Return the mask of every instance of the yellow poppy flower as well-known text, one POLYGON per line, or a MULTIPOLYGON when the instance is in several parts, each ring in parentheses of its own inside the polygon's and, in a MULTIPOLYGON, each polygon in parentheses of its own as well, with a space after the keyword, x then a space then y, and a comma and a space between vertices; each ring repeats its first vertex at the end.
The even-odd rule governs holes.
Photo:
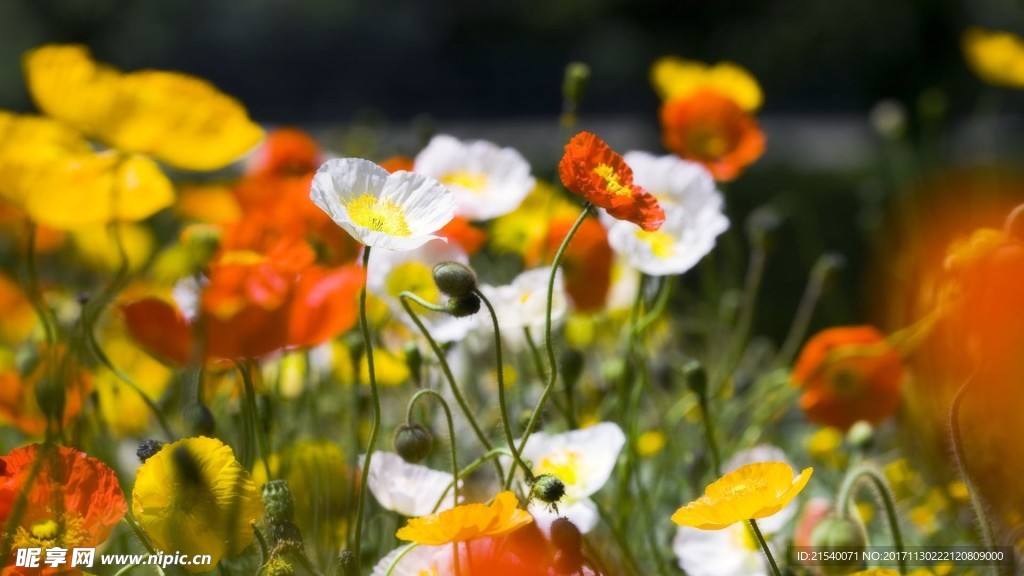
POLYGON ((795 477, 789 465, 781 462, 761 462, 745 466, 727 474, 707 487, 704 496, 679 509, 672 517, 672 521, 681 526, 687 526, 705 530, 720 530, 738 522, 770 516, 780 511, 803 489, 813 473, 813 468, 807 468, 795 477))
POLYGON ((747 112, 754 112, 762 105, 763 94, 760 86, 752 74, 742 67, 730 62, 721 62, 712 66, 700 62, 682 59, 677 57, 662 57, 652 65, 650 73, 652 85, 664 102, 682 96, 688 96, 700 90, 711 89, 728 97, 747 112))
POLYGON ((476 503, 457 506, 451 509, 432 515, 410 519, 405 526, 396 532, 396 538, 424 545, 440 546, 451 543, 465 542, 478 538, 508 534, 533 522, 532 516, 527 512, 518 508, 518 500, 512 492, 506 491, 498 494, 490 505, 476 503))
POLYGON ((124 156, 111 152, 95 153, 84 139, 72 130, 58 122, 42 118, 0 112, 0 197, 26 212, 34 222, 53 228, 64 230, 105 223, 115 220, 141 220, 170 205, 174 197, 173 187, 157 165, 150 159, 139 156, 124 156))
MULTIPOLYGON (((205 437, 182 439, 164 446, 159 452, 148 459, 138 470, 132 497, 132 509, 134 516, 157 548, 165 552, 191 555, 209 554, 214 565, 222 558, 238 555, 249 545, 253 538, 250 522, 260 517, 262 508, 258 491, 250 475, 235 458, 232 449, 218 440, 205 437)), ((185 567, 196 571, 208 571, 208 566, 194 565, 185 567)))
POLYGON ((124 74, 112 67, 94 62, 87 48, 79 45, 47 45, 28 52, 23 59, 29 90, 36 104, 48 115, 66 122, 86 135, 122 152, 145 154, 182 169, 203 171, 219 169, 234 161, 258 143, 263 135, 261 128, 250 120, 244 107, 236 100, 222 93, 206 81, 179 73, 149 70, 124 74))
POLYGON ((965 58, 970 68, 984 81, 990 84, 1015 88, 1024 88, 1024 41, 1018 36, 1007 32, 986 30, 981 28, 972 27, 965 32, 962 39, 962 46, 965 58))

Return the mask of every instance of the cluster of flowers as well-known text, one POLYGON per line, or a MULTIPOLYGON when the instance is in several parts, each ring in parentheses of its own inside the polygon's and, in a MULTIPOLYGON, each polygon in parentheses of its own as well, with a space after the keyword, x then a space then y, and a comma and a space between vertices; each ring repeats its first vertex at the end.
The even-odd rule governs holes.
MULTIPOLYGON (((663 58, 651 68, 667 155, 615 151, 595 133, 579 132, 568 141, 557 171, 564 190, 537 180, 522 153, 489 142, 436 135, 413 157, 327 159, 311 136, 289 128, 270 133, 238 178, 174 187, 161 165, 189 172, 214 172, 240 159, 265 137, 240 104, 199 79, 162 71, 122 72, 95 62, 81 46, 45 46, 25 55, 27 86, 44 117, 0 113, 0 229, 25 256, 26 283, 0 276, 0 417, 27 438, 42 438, 0 458, 0 557, 4 575, 30 573, 11 565, 14 549, 97 547, 122 523, 149 552, 185 553, 252 568, 254 542, 262 576, 319 572, 325 562, 348 576, 372 559, 374 576, 439 574, 526 575, 642 573, 616 521, 610 521, 597 496, 619 469, 620 498, 636 489, 637 509, 649 515, 639 460, 663 452, 667 438, 657 425, 639 434, 640 394, 659 394, 651 382, 655 355, 677 343, 666 326, 671 279, 695 268, 730 228, 719 183, 737 178, 764 151, 765 139, 753 115, 763 100, 757 80, 739 66, 663 58), (86 296, 41 281, 37 259, 67 250, 107 284, 86 296), (433 444, 430 428, 415 420, 420 398, 441 404, 449 432, 451 473, 424 465, 433 444), (368 493, 382 509, 410 518, 396 532, 363 544, 368 493), (317 415, 340 416, 362 455, 353 467, 338 444, 324 440, 317 415), (379 432, 399 419, 381 406, 416 384, 390 452, 377 451, 379 432), (167 439, 142 442, 136 466, 118 462, 112 438, 151 436, 155 421, 167 439), (579 384, 587 347, 622 361, 587 387, 579 384), (517 370, 534 371, 541 387, 515 386, 523 418, 510 414, 506 395, 517 370), (619 540, 619 556, 601 553, 588 538, 604 521, 619 540), (535 432, 551 404, 566 418, 566 432, 535 432), (311 421, 275 437, 274 433, 300 401, 311 421), (455 370, 474 380, 475 410, 459 390, 455 370), (153 225, 172 208, 175 230, 159 240, 153 225), (480 457, 462 469, 458 460, 475 435, 480 457), (562 332, 578 357, 556 355, 554 331, 562 332), (131 497, 122 492, 117 467, 131 467, 131 497), (500 263, 511 254, 524 270, 513 279, 500 263), (494 382, 482 367, 485 353, 495 354, 494 382), (490 262, 486 284, 470 263, 490 262), (601 414, 602 395, 622 404, 601 414), (620 341, 600 337, 604 329, 622 332, 620 341), (503 350, 524 361, 505 367, 503 350), (168 406, 180 407, 180 422, 167 417, 168 406), (327 382, 348 384, 352 391, 326 389, 327 382), (448 402, 459 407, 457 428, 448 402), (500 443, 484 431, 501 429, 500 443)), ((813 468, 797 472, 782 449, 764 444, 720 461, 718 430, 731 440, 737 422, 761 426, 785 411, 793 393, 807 420, 826 427, 816 442, 849 443, 863 459, 877 428, 899 411, 909 356, 941 322, 965 338, 970 359, 985 358, 985 377, 995 379, 1015 368, 1020 329, 997 304, 1016 298, 1023 254, 1013 214, 1004 230, 985 228, 948 248, 933 312, 912 327, 887 335, 873 326, 840 326, 814 334, 798 353, 807 321, 773 360, 784 378, 757 377, 746 391, 734 381, 751 325, 746 308, 724 353, 673 369, 691 392, 669 410, 654 405, 655 422, 678 410, 703 425, 706 451, 697 475, 718 478, 673 514, 675 560, 689 575, 782 574, 776 561, 813 468), (770 413, 760 421, 716 414, 711 401, 746 394, 750 414, 770 413)), ((868 510, 853 507, 858 482, 869 480, 884 501, 896 545, 903 545, 889 485, 894 478, 871 466, 831 462, 843 485, 835 498, 806 508, 791 539, 803 544, 865 545, 868 510)), ((1020 44, 972 30, 968 50, 983 79, 1019 83, 1020 44)), ((672 500, 680 507, 686 481, 670 479, 672 500)), ((832 269, 828 264, 811 276, 818 293, 832 269)), ((754 224, 754 252, 766 249, 765 231, 754 224)), ((683 478, 678 468, 661 466, 661 476, 683 478)), ((964 492, 977 492, 965 473, 964 492)))

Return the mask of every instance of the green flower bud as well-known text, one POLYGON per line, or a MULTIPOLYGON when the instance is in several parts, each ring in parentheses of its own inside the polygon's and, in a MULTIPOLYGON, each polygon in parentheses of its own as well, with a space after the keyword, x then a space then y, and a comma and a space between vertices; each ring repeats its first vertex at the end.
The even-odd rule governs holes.
POLYGON ((823 255, 817 260, 812 271, 812 274, 823 289, 829 288, 837 279, 841 271, 845 266, 845 258, 840 254, 831 252, 823 255))
MULTIPOLYGON (((811 545, 817 548, 830 548, 851 551, 863 550, 867 544, 867 537, 862 528, 850 520, 834 515, 830 515, 822 520, 813 531, 811 537, 811 545)), ((854 557, 849 562, 835 563, 820 567, 821 571, 827 576, 847 574, 853 570, 864 566, 854 557)))
POLYGON ((691 361, 683 366, 683 374, 687 385, 694 393, 703 398, 707 393, 707 373, 703 366, 697 361, 691 361))
POLYGON ((853 424, 847 432, 847 441, 851 447, 858 449, 866 449, 872 444, 874 437, 874 432, 873 427, 869 422, 861 420, 853 424))
POLYGON ((449 261, 438 264, 433 268, 433 275, 435 283, 440 291, 451 297, 456 298, 470 294, 477 289, 478 285, 477 277, 473 269, 461 263, 449 261))
POLYGON ((452 315, 456 317, 467 317, 477 313, 480 309, 481 305, 481 300, 474 294, 471 293, 449 299, 446 306, 447 311, 452 315))
POLYGON ((425 459, 432 451, 433 439, 431 433, 423 426, 417 423, 404 423, 396 429, 393 439, 393 450, 402 457, 407 463, 418 463, 425 459))
POLYGON ((566 348, 561 356, 561 361, 559 365, 562 376, 566 386, 570 387, 575 385, 579 379, 582 373, 584 364, 584 357, 581 352, 572 348, 566 348))
POLYGON ((556 476, 549 474, 543 474, 535 479, 532 490, 532 495, 544 503, 551 504, 556 504, 565 494, 566 489, 564 483, 556 476))
POLYGON ((582 550, 582 536, 579 530, 572 521, 564 517, 558 517, 551 525, 551 539, 552 543, 557 549, 569 552, 578 552, 582 550))
POLYGON ((187 431, 190 436, 213 436, 216 428, 215 418, 210 410, 205 404, 199 403, 190 403, 184 407, 182 417, 187 431))
POLYGON ((262 486, 262 500, 264 507, 264 515, 267 524, 274 525, 292 521, 294 514, 294 499, 286 479, 270 480, 262 486))
POLYGON ((580 62, 572 62, 567 65, 565 70, 563 82, 563 95, 565 100, 573 105, 577 106, 583 97, 591 75, 591 70, 587 64, 580 62))
POLYGON ((158 453, 164 445, 163 442, 156 440, 144 440, 139 446, 136 452, 137 457, 139 458, 141 463, 145 463, 148 459, 158 453))

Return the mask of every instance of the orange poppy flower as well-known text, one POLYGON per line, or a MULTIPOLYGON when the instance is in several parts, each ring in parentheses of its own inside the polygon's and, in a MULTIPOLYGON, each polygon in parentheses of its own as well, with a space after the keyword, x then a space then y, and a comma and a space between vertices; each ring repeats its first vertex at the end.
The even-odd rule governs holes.
MULTIPOLYGON (((596 311, 604 306, 611 283, 611 273, 613 253, 607 239, 607 232, 603 225, 595 218, 588 218, 581 224, 563 256, 562 265, 566 289, 577 311, 586 312, 596 311)), ((549 264, 555 253, 574 223, 576 216, 556 215, 551 222, 546 236, 539 245, 528 247, 525 262, 529 268, 549 264)))
POLYGON ((600 138, 590 132, 581 132, 572 138, 566 146, 564 154, 559 164, 559 172, 562 182, 569 191, 580 195, 596 206, 603 208, 613 217, 635 223, 645 230, 652 231, 659 229, 665 218, 665 213, 653 196, 641 187, 634 184, 632 171, 620 155, 615 152, 600 138))
MULTIPOLYGON (((20 495, 27 489, 27 503, 16 525, 12 548, 50 548, 57 547, 69 549, 98 546, 106 540, 112 529, 123 517, 128 507, 114 471, 101 461, 69 447, 34 444, 14 450, 8 455, 0 458, 0 517, 7 521, 20 495), (44 458, 38 474, 31 484, 27 483, 38 458, 44 458)), ((65 565, 57 569, 42 565, 42 568, 3 568, 2 575, 76 573, 65 565)))
POLYGON ((378 164, 389 172, 393 173, 399 171, 412 171, 415 163, 413 158, 402 155, 397 155, 385 159, 378 164))
POLYGON ((854 326, 827 329, 817 334, 804 346, 791 375, 791 383, 803 389, 799 404, 810 419, 821 424, 847 429, 856 422, 862 420, 877 424, 893 414, 899 405, 901 383, 905 374, 901 356, 876 329, 870 326, 854 326))
POLYGON ((490 536, 499 536, 511 533, 533 522, 533 517, 526 511, 518 508, 519 501, 512 492, 506 491, 498 494, 490 505, 476 503, 461 505, 432 515, 411 519, 395 534, 399 539, 426 545, 439 546, 447 544, 465 542, 490 536))
POLYGON ((268 134, 266 139, 247 169, 248 174, 298 175, 311 174, 319 167, 321 154, 319 146, 313 138, 303 131, 295 128, 283 128, 272 131, 268 134))
POLYGON ((41 436, 46 432, 48 423, 46 412, 39 404, 39 397, 50 398, 58 405, 62 402, 63 417, 61 425, 66 427, 80 414, 84 400, 93 388, 90 374, 80 367, 67 353, 63 347, 41 347, 39 361, 25 375, 19 375, 13 367, 5 370, 0 366, 0 422, 5 422, 30 435, 41 436), (40 395, 40 386, 51 384, 55 381, 64 383, 63 390, 45 391, 40 395))
POLYGON ((765 137, 753 115, 742 108, 732 99, 714 90, 702 89, 694 93, 669 100, 662 106, 660 114, 663 143, 667 149, 685 159, 698 162, 704 165, 718 181, 734 180, 749 165, 762 156, 765 146, 765 137))
POLYGON ((285 245, 267 255, 245 251, 223 253, 210 270, 208 283, 199 299, 196 319, 189 319, 173 305, 157 298, 144 298, 122 306, 130 333, 135 340, 154 355, 178 364, 188 363, 194 346, 201 344, 203 360, 255 358, 286 347, 317 345, 353 327, 356 321, 356 298, 362 284, 363 270, 353 265, 330 269, 311 265, 312 255, 304 243, 290 248, 285 245), (194 334, 196 327, 202 327, 201 335, 194 334))
POLYGON ((483 246, 487 239, 487 234, 482 230, 471 225, 467 219, 456 216, 447 224, 438 231, 437 235, 457 244, 470 256, 478 252, 483 246))

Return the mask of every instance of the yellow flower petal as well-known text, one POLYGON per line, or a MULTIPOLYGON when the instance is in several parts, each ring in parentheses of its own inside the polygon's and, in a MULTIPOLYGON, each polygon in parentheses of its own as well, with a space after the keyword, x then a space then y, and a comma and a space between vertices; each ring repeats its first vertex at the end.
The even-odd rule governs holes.
POLYGON ((962 43, 963 51, 968 64, 981 79, 990 84, 1015 88, 1024 88, 1024 40, 1014 34, 998 31, 991 31, 973 27, 964 32, 962 43))
POLYGON ((512 492, 506 491, 497 495, 490 505, 476 503, 457 506, 451 509, 435 514, 409 520, 407 524, 396 532, 396 538, 421 544, 437 546, 510 533, 532 522, 534 518, 527 512, 518 508, 518 500, 512 492))
POLYGON ((781 462, 761 462, 745 466, 727 474, 706 488, 705 495, 681 508, 671 518, 676 524, 707 530, 720 530, 737 522, 771 516, 787 505, 806 485, 814 469, 808 468, 795 477, 789 465, 781 462))
POLYGON ((651 80, 655 90, 663 101, 690 94, 702 89, 713 89, 732 99, 743 109, 752 112, 760 108, 763 101, 763 93, 759 84, 749 71, 731 62, 722 62, 712 66, 699 62, 673 57, 662 57, 651 66, 651 80))

